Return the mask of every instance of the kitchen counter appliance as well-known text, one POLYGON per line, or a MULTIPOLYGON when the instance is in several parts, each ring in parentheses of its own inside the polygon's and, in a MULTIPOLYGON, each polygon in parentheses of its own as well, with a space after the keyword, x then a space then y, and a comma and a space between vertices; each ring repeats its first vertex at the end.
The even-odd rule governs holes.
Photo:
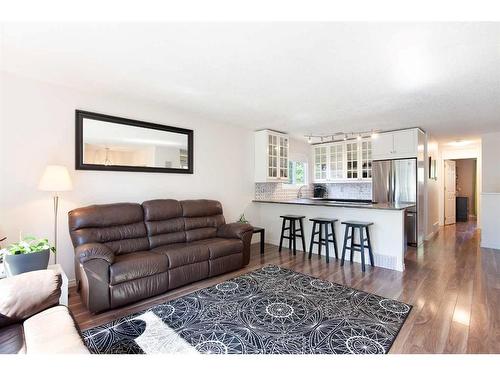
POLYGON ((409 159, 386 160, 376 161, 372 162, 372 200, 381 203, 415 203, 414 207, 406 210, 405 227, 407 241, 409 245, 416 246, 422 241, 419 237, 418 224, 419 206, 417 196, 417 159, 411 158, 409 159))

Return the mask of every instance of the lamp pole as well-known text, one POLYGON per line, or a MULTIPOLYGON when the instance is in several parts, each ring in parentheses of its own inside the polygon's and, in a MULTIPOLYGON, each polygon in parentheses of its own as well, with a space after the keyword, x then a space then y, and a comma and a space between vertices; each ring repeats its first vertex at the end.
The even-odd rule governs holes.
POLYGON ((54 255, 54 264, 57 264, 57 235, 58 215, 58 207, 59 197, 57 193, 54 193, 53 199, 54 211, 54 246, 55 250, 54 255))

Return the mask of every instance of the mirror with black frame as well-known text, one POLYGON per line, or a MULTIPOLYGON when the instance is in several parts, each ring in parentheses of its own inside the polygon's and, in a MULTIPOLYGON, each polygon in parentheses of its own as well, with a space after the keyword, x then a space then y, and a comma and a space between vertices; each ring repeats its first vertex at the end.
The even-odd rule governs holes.
POLYGON ((77 110, 76 115, 76 169, 87 170, 135 171, 144 172, 185 173, 193 173, 193 130, 140 121, 95 113, 77 110))

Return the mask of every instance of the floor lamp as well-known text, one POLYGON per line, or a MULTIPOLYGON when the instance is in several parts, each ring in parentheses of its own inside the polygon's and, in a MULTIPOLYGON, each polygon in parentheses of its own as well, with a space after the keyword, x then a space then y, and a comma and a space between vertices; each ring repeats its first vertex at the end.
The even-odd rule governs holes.
POLYGON ((54 218, 54 247, 56 251, 54 255, 54 263, 57 264, 57 234, 58 218, 57 220, 59 198, 58 194, 59 192, 72 190, 72 182, 67 168, 63 166, 53 165, 47 165, 38 185, 39 190, 53 192, 54 218))

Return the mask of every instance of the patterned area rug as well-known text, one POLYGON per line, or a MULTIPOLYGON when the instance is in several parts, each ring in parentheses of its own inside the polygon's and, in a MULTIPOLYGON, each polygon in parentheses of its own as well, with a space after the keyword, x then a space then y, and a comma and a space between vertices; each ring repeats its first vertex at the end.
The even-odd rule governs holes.
POLYGON ((89 330, 83 333, 86 344, 92 353, 110 354, 115 353, 198 353, 231 354, 380 354, 388 352, 411 309, 410 305, 295 272, 275 265, 268 265, 258 270, 216 285, 89 330))

